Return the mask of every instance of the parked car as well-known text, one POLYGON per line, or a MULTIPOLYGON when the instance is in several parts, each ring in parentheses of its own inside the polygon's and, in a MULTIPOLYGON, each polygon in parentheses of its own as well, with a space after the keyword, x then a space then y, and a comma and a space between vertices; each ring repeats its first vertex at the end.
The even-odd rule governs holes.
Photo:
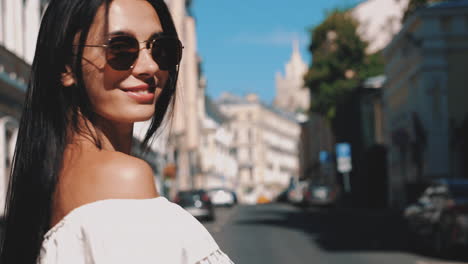
POLYGON ((291 179, 290 184, 277 195, 274 200, 276 202, 283 202, 287 203, 290 202, 290 196, 289 198, 290 193, 294 188, 296 184, 295 183, 294 179, 291 179))
POLYGON ((305 181, 301 181, 292 185, 288 193, 288 201, 293 204, 296 205, 303 205, 304 201, 304 193, 305 189, 307 186, 307 182, 305 181))
POLYGON ((237 197, 234 191, 224 188, 214 188, 216 189, 211 189, 207 191, 208 195, 209 195, 214 206, 226 206, 230 207, 234 206, 237 202, 237 197))
POLYGON ((289 188, 284 189, 277 197, 276 197, 274 201, 277 202, 288 202, 288 198, 289 188))
POLYGON ((195 217, 201 220, 208 220, 212 221, 215 217, 215 214, 212 202, 209 196, 206 191, 198 189, 200 190, 196 190, 182 191, 178 192, 173 201, 182 207, 195 217))
POLYGON ((445 254, 456 245, 468 245, 468 179, 440 179, 432 182, 425 190, 416 203, 411 204, 404 209, 404 214, 410 233, 416 238, 423 238, 423 241, 429 242, 437 254, 445 254))
POLYGON ((309 206, 331 206, 336 205, 340 193, 338 185, 334 184, 321 184, 309 183, 305 189, 304 194, 304 203, 309 206))

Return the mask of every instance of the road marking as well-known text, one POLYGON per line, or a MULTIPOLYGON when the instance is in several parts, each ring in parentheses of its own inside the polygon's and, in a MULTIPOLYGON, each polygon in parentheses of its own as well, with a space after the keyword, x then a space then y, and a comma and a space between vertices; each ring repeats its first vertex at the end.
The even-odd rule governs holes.
POLYGON ((417 260, 415 264, 465 264, 461 262, 449 262, 437 261, 439 262, 427 261, 417 260))
POLYGON ((233 207, 235 208, 230 208, 229 212, 225 215, 227 216, 220 220, 219 223, 215 224, 213 228, 213 232, 217 232, 216 233, 220 232, 234 213, 234 212, 237 208, 237 206, 233 207))

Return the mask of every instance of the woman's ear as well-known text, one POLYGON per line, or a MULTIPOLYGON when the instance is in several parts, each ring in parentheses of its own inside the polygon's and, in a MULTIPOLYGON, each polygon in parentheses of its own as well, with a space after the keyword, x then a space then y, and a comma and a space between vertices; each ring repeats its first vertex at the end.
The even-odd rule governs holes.
POLYGON ((65 66, 66 72, 62 73, 61 76, 61 81, 63 86, 65 87, 69 87, 75 84, 76 82, 74 73, 72 71, 70 66, 68 65, 65 66))

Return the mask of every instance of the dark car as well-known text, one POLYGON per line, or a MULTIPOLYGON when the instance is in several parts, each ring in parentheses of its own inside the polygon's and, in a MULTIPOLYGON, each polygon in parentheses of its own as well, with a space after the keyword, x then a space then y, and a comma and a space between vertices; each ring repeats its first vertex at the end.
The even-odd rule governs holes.
POLYGON ((422 242, 429 242, 437 254, 447 254, 454 246, 461 245, 468 245, 468 179, 440 179, 432 182, 425 190, 416 203, 414 203, 405 208, 404 214, 410 233, 414 236, 411 238, 423 238, 422 242))
POLYGON ((178 192, 174 199, 174 202, 181 206, 191 214, 198 219, 203 220, 208 220, 212 221, 215 217, 214 209, 211 200, 206 191, 202 190, 191 190, 187 191, 182 191, 178 192))
POLYGON ((312 206, 333 206, 337 203, 339 195, 339 189, 338 185, 334 184, 317 184, 309 183, 304 191, 304 201, 305 205, 312 206))

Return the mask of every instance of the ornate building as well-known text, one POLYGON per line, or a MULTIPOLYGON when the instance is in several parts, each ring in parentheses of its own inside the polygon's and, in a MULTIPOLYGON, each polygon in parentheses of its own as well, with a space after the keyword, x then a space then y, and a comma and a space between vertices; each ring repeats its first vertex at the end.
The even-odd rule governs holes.
POLYGON ((290 59, 285 68, 285 75, 279 72, 276 75, 276 96, 274 100, 274 105, 279 108, 291 112, 303 112, 309 110, 310 100, 309 89, 305 88, 303 78, 308 69, 307 65, 303 60, 299 51, 299 46, 296 40, 293 45, 293 51, 290 59))
POLYGON ((200 152, 201 162, 201 172, 196 179, 195 187, 207 189, 212 188, 228 188, 233 190, 237 188, 238 182, 238 166, 236 157, 234 151, 234 141, 233 132, 230 128, 230 119, 220 111, 219 107, 208 97, 205 97, 204 116, 202 126, 203 128, 201 138, 200 152))
POLYGON ((216 101, 223 114, 230 119, 230 128, 233 134, 233 151, 236 157, 239 167, 237 191, 241 202, 254 203, 262 196, 271 199, 275 197, 288 186, 291 178, 297 179, 299 175, 299 152, 298 148, 300 137, 300 126, 294 114, 260 102, 256 94, 250 94, 243 98, 226 92, 216 101))
POLYGON ((401 206, 412 199, 411 187, 438 177, 466 177, 468 170, 466 166, 466 125, 468 121, 468 108, 465 101, 468 96, 466 85, 468 79, 465 68, 468 57, 468 19, 468 0, 443 2, 421 9, 408 18, 402 29, 383 52, 388 62, 385 69, 387 79, 383 89, 383 101, 385 117, 385 137, 388 148, 389 185, 389 200, 393 206, 401 206))

